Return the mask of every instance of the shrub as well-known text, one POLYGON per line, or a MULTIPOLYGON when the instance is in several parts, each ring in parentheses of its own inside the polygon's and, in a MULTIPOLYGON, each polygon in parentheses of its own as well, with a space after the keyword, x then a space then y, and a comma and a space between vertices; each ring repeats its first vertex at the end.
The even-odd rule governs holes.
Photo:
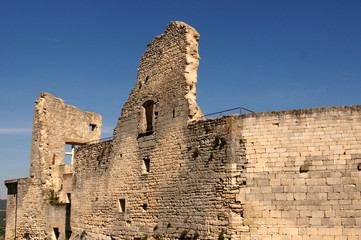
POLYGON ((180 238, 181 239, 183 239, 181 240, 186 239, 186 237, 188 233, 188 232, 189 231, 185 230, 181 233, 180 238))
POLYGON ((218 240, 224 240, 224 231, 222 230, 218 237, 218 240))
POLYGON ((215 138, 214 145, 214 147, 217 147, 219 145, 220 141, 220 137, 218 134, 215 138))
POLYGON ((199 156, 200 154, 200 152, 198 148, 196 148, 193 152, 193 157, 195 158, 199 156))
POLYGON ((225 138, 221 138, 220 150, 221 149, 227 144, 225 143, 227 143, 225 138))

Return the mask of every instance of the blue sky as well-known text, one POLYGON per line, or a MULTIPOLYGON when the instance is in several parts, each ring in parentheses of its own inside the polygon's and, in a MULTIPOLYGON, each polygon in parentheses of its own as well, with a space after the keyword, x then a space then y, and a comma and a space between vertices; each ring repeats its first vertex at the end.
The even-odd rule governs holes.
MULTIPOLYGON (((200 64, 198 74, 197 96, 198 104, 205 114, 235 107, 242 106, 258 112, 290 109, 361 104, 360 90, 361 86, 361 1, 352 0, 344 1, 240 1, 233 0, 221 1, 204 0, 182 1, 102 1, 98 0, 68 1, 36 0, 32 1, 2 0, 0 4, 0 109, 0 181, 28 176, 34 101, 41 92, 49 92, 84 111, 97 112, 103 116, 103 137, 111 136, 121 109, 136 81, 137 67, 147 45, 154 37, 163 33, 167 24, 175 20, 183 21, 194 27, 200 34, 200 64)), ((5 198, 5 186, 0 183, 0 198, 5 198)))

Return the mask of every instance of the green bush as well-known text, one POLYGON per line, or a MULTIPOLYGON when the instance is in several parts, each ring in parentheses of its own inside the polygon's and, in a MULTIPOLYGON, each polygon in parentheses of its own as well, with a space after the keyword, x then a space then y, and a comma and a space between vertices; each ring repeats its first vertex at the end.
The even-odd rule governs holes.
POLYGON ((219 235, 218 240, 224 240, 224 232, 223 229, 219 235))
POLYGON ((181 234, 179 239, 183 240, 187 238, 186 237, 188 233, 187 229, 186 231, 185 229, 181 234))
POLYGON ((193 157, 196 158, 200 155, 200 152, 198 148, 196 148, 193 152, 193 157))

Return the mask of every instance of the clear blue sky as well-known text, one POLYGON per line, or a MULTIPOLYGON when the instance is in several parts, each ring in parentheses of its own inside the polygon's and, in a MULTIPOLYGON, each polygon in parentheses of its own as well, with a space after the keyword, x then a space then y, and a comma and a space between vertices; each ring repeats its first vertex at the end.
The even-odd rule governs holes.
MULTIPOLYGON (((243 1, 239 0, 213 1, 209 0, 175 1, 102 1, 98 0, 68 1, 37 0, 33 1, 2 0, 0 4, 0 77, 1 83, 0 142, 0 181, 28 176, 30 161, 30 146, 34 102, 41 92, 48 92, 85 111, 101 113, 104 122, 103 137, 111 136, 122 107, 135 83, 138 63, 148 44, 154 37, 163 33, 167 24, 175 20, 183 21, 194 27, 200 34, 200 63, 197 90, 198 103, 204 113, 209 113, 240 106, 259 112, 289 109, 361 104, 361 0, 337 1, 268 1, 243 1)), ((0 183, 0 199, 5 197, 5 186, 0 183)))

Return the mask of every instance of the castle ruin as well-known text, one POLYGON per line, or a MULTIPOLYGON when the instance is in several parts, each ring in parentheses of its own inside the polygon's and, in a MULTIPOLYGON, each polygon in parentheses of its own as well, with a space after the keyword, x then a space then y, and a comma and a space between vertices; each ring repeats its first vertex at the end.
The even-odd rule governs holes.
POLYGON ((102 119, 100 115, 82 111, 47 93, 42 93, 36 101, 32 139, 30 177, 5 181, 8 191, 6 230, 6 239, 50 239, 54 240, 77 239, 126 240, 155 239, 270 239, 274 240, 315 239, 361 239, 361 106, 332 107, 232 115, 206 120, 196 102, 197 67, 199 63, 198 46, 199 34, 190 26, 182 22, 171 22, 162 35, 155 37, 140 60, 136 84, 123 108, 114 131, 114 139, 100 142, 102 119))

